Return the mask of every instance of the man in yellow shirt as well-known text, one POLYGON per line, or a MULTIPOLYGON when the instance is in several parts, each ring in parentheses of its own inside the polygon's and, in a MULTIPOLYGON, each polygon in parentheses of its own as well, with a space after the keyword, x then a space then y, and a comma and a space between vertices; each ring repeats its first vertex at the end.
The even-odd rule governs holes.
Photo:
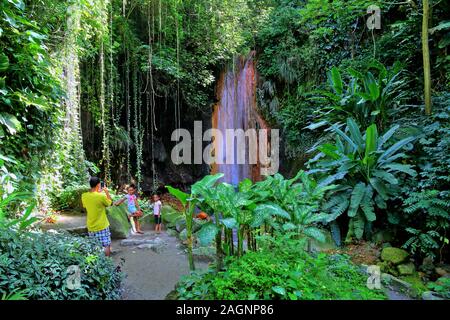
POLYGON ((108 190, 106 187, 101 188, 101 180, 97 177, 91 177, 89 182, 91 189, 89 192, 82 194, 82 203, 87 212, 87 227, 89 236, 98 239, 104 248, 106 256, 109 256, 111 251, 110 244, 111 246, 111 234, 109 228, 109 222, 106 215, 106 208, 112 204, 112 200, 108 190))

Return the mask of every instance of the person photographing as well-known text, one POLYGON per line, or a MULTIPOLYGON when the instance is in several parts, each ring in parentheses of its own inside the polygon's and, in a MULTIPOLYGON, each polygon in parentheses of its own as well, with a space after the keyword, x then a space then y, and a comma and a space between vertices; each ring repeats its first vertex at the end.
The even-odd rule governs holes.
POLYGON ((87 219, 86 223, 89 236, 98 240, 103 247, 106 256, 110 256, 111 250, 111 235, 109 227, 109 222, 106 213, 106 207, 111 206, 112 202, 112 199, 108 190, 98 177, 91 177, 89 182, 91 190, 82 194, 82 203, 87 212, 87 219))

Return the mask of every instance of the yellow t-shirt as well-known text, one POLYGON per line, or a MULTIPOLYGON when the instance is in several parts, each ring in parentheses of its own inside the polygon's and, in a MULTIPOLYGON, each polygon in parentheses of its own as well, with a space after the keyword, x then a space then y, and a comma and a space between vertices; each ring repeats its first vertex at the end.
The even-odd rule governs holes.
POLYGON ((96 192, 87 192, 82 195, 82 199, 83 207, 86 208, 87 214, 87 227, 88 231, 92 232, 96 232, 105 229, 109 226, 109 222, 106 215, 106 207, 111 205, 112 201, 107 198, 105 194, 96 192))

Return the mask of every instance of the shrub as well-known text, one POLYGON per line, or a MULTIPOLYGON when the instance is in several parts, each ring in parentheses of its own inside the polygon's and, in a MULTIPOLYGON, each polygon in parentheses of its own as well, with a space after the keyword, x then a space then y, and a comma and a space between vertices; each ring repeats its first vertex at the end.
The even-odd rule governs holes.
POLYGON ((333 144, 324 144, 316 148, 321 152, 309 162, 315 166, 311 172, 319 172, 324 178, 319 184, 334 182, 339 183, 339 187, 329 192, 329 199, 322 209, 331 213, 326 220, 330 222, 335 220, 345 212, 350 217, 346 241, 351 241, 354 235, 358 239, 362 238, 366 230, 370 230, 371 223, 377 220, 380 211, 387 209, 387 203, 398 195, 400 191, 400 187, 404 182, 404 174, 415 177, 416 173, 411 165, 403 163, 407 156, 402 150, 415 139, 412 136, 393 143, 393 135, 400 126, 396 125, 379 137, 376 125, 372 124, 363 133, 353 118, 348 118, 345 132, 333 125, 336 142, 333 144))
POLYGON ((51 194, 51 205, 52 209, 57 210, 61 210, 78 209, 82 208, 81 195, 85 192, 89 191, 88 187, 84 185, 75 185, 77 186, 72 186, 65 188, 62 192, 55 194, 51 194))
POLYGON ((118 299, 120 295, 120 286, 122 274, 114 265, 111 259, 104 256, 103 251, 92 239, 73 236, 64 233, 60 234, 21 232, 3 229, 0 235, 0 296, 14 292, 20 292, 29 299, 73 300, 78 299, 118 299), (70 290, 67 286, 67 278, 70 273, 67 269, 71 264, 79 267, 81 271, 81 285, 80 289, 70 290))
POLYGON ((385 295, 380 290, 369 290, 366 286, 367 277, 343 255, 328 255, 323 253, 315 255, 310 255, 303 250, 305 242, 298 240, 290 240, 284 238, 265 238, 265 243, 259 251, 246 253, 242 258, 237 260, 233 259, 229 260, 225 270, 216 274, 212 270, 201 273, 194 273, 183 278, 177 287, 178 299, 184 299, 288 299, 292 300, 331 299, 385 299, 385 295))

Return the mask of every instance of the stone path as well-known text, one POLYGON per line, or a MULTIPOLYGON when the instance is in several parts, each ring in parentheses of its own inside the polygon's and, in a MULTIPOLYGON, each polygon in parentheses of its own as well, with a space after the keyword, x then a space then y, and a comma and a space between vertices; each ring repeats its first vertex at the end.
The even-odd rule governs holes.
MULTIPOLYGON (((135 235, 123 240, 113 240, 112 247, 113 253, 113 258, 117 264, 124 260, 122 268, 126 275, 123 284, 123 300, 142 300, 165 299, 166 295, 173 290, 180 277, 189 273, 188 261, 183 248, 175 237, 170 236, 164 231, 158 235, 152 231, 144 229, 145 235, 135 235)), ((207 263, 203 262, 196 262, 196 269, 207 268, 207 263)))

